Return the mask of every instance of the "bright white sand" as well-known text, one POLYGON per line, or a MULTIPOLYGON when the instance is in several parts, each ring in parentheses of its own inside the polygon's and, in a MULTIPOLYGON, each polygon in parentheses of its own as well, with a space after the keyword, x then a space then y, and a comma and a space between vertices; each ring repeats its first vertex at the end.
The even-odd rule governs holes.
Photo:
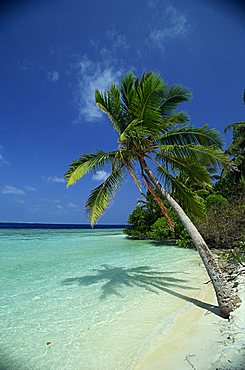
MULTIPOLYGON (((190 309, 178 318, 174 324, 155 349, 145 355, 136 368, 138 370, 188 370, 192 369, 201 370, 245 370, 245 271, 240 274, 238 290, 242 302, 241 306, 235 310, 231 317, 230 321, 223 319, 213 312, 208 311, 189 302, 190 309)), ((216 306, 217 304, 214 292, 210 282, 196 298, 206 303, 216 306)))

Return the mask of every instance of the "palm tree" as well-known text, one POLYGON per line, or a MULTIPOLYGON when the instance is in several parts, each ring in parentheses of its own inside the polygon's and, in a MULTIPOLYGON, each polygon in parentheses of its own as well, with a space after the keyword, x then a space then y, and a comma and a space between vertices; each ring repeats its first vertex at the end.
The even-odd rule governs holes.
MULTIPOLYGON (((232 170, 230 172, 233 178, 235 185, 245 178, 245 122, 236 122, 227 126, 224 131, 225 133, 231 129, 233 133, 233 139, 226 152, 230 156, 232 157, 228 170, 232 170)), ((224 171, 224 175, 226 175, 228 171, 224 171)))
MULTIPOLYGON (((231 158, 227 167, 228 168, 224 168, 221 174, 221 181, 227 183, 232 192, 237 192, 239 184, 243 184, 244 189, 245 169, 245 121, 241 121, 230 124, 226 126, 224 132, 232 131, 233 135, 233 139, 231 143, 225 153, 231 158)), ((245 106, 245 88, 243 91, 243 102, 245 106)))
POLYGON ((67 186, 71 185, 91 171, 96 171, 109 166, 112 171, 105 181, 91 192, 85 206, 92 226, 100 216, 101 216, 109 204, 116 191, 124 180, 126 173, 129 173, 140 191, 143 180, 148 190, 152 194, 171 228, 173 224, 163 203, 163 199, 167 200, 172 208, 177 214, 189 233, 198 251, 213 284, 222 316, 227 318, 238 302, 238 297, 234 295, 223 274, 216 259, 211 252, 200 234, 183 209, 199 214, 203 211, 201 198, 181 181, 180 178, 191 178, 193 183, 208 184, 210 180, 209 166, 217 166, 223 158, 220 140, 217 132, 204 126, 200 128, 195 128, 190 125, 188 118, 184 112, 175 112, 180 103, 189 101, 191 96, 188 90, 178 85, 168 86, 159 75, 153 73, 145 74, 138 80, 131 71, 122 80, 119 87, 112 85, 108 91, 104 92, 95 91, 95 98, 97 106, 106 113, 118 135, 118 149, 107 153, 101 150, 91 154, 84 154, 71 164, 65 176, 67 180, 67 186), (136 174, 140 171, 140 176, 136 174))

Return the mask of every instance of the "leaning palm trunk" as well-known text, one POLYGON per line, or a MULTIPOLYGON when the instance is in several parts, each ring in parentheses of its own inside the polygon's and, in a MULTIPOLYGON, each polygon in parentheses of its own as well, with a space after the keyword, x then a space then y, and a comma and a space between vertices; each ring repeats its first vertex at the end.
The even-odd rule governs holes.
POLYGON ((144 159, 140 159, 141 165, 144 171, 152 182, 161 193, 168 202, 172 208, 176 213, 185 227, 189 234, 201 258, 209 276, 211 280, 215 291, 221 314, 225 318, 229 318, 230 313, 239 305, 240 299, 237 294, 233 291, 224 274, 221 270, 218 261, 210 250, 199 232, 195 226, 180 206, 161 185, 147 165, 144 159))

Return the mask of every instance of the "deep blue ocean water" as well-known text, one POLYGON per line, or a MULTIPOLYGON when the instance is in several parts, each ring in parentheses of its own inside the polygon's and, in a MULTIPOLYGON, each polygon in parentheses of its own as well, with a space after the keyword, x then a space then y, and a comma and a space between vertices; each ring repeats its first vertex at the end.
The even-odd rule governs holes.
POLYGON ((191 297, 199 292, 206 278, 205 273, 200 265, 197 252, 148 241, 135 241, 127 239, 123 234, 121 229, 46 229, 0 229, 0 278, 1 282, 0 305, 0 369, 42 369, 79 369, 83 370, 112 369, 122 370, 135 369, 139 360, 164 337, 177 317, 191 305, 183 297, 191 297), (181 294, 182 298, 177 298, 176 293, 181 294))
MULTIPOLYGON (((45 223, 26 223, 6 222, 0 222, 0 229, 92 229, 90 225, 88 224, 59 224, 53 223, 49 224, 45 223)), ((116 229, 129 227, 129 225, 122 225, 116 224, 118 225, 102 224, 98 224, 93 227, 93 229, 116 229)))

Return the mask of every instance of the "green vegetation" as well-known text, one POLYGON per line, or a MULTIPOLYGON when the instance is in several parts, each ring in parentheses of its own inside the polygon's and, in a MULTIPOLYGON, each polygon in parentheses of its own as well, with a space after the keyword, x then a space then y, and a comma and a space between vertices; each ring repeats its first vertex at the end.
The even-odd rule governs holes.
POLYGON ((241 242, 245 240, 245 211, 244 194, 238 194, 235 199, 234 197, 226 199, 221 195, 215 193, 207 198, 207 205, 211 196, 213 202, 215 197, 218 201, 207 207, 207 215, 205 221, 199 223, 198 227, 204 236, 210 247, 227 249, 234 248, 241 242))
POLYGON ((229 129, 233 129, 233 139, 226 152, 230 159, 227 165, 223 170, 219 179, 213 187, 213 192, 206 198, 206 218, 204 222, 199 223, 200 230, 211 247, 229 249, 230 251, 230 257, 241 253, 241 258, 244 258, 245 224, 245 136, 245 122, 240 122, 228 126, 225 130, 229 129))
POLYGON ((176 214, 169 206, 165 200, 164 204, 168 212, 169 217, 170 217, 174 224, 174 228, 171 230, 167 221, 163 216, 157 204, 152 195, 149 193, 144 197, 146 201, 139 202, 135 209, 129 216, 128 221, 133 227, 125 229, 124 233, 129 236, 136 239, 170 240, 174 240, 179 246, 186 247, 194 247, 191 238, 176 214))
MULTIPOLYGON (((245 196, 244 161, 245 131, 245 123, 238 122, 238 124, 230 125, 233 129, 233 139, 226 153, 230 156, 230 160, 222 171, 221 175, 215 185, 211 186, 202 194, 205 211, 205 217, 201 219, 192 215, 190 215, 210 247, 217 249, 227 249, 228 251, 223 254, 224 259, 237 261, 241 263, 245 262, 245 196)), ((189 235, 173 211, 165 204, 169 210, 169 214, 174 223, 174 228, 172 231, 168 224, 161 214, 154 199, 149 194, 145 197, 146 201, 142 205, 138 205, 128 218, 128 222, 133 227, 125 230, 125 234, 133 238, 145 239, 168 240, 175 239, 177 245, 184 247, 194 247, 189 235)))

